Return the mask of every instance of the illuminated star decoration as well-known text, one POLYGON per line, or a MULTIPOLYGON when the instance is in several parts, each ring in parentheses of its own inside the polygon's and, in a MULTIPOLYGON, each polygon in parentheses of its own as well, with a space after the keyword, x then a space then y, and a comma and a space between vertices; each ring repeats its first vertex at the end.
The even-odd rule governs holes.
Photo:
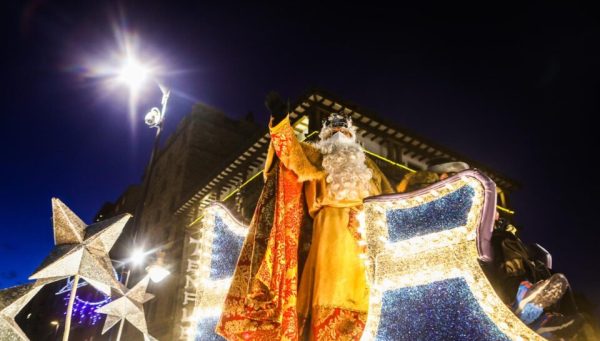
POLYGON ((106 295, 110 295, 111 286, 119 292, 123 291, 121 283, 117 281, 108 253, 120 235, 131 215, 127 214, 120 215, 88 226, 63 203, 58 198, 52 198, 52 204, 55 247, 29 279, 49 279, 56 280, 77 275, 106 295))
POLYGON ((0 340, 29 340, 25 334, 14 320, 16 316, 22 309, 43 287, 49 281, 37 281, 39 282, 26 284, 5 289, 0 291, 0 340))
POLYGON ((148 274, 123 296, 96 310, 97 313, 101 313, 107 315, 103 329, 102 334, 124 319, 128 321, 135 327, 143 333, 145 340, 157 340, 148 333, 143 304, 153 298, 154 295, 146 293, 150 278, 148 274))
POLYGON ((371 284, 369 314, 362 340, 474 339, 497 340, 544 340, 529 328, 501 301, 486 276, 479 262, 488 263, 493 259, 491 240, 496 199, 495 185, 488 177, 477 171, 471 169, 412 193, 380 196, 365 199, 364 216, 358 219, 362 226, 359 230, 366 242, 368 253, 365 257, 368 278, 371 284))

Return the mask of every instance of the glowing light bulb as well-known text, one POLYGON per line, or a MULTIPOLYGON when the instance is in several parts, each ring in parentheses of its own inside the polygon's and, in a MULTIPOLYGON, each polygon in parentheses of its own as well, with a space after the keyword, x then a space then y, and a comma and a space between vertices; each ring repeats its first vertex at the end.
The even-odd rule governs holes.
POLYGON ((138 89, 148 76, 150 71, 142 64, 133 57, 129 56, 125 62, 119 73, 118 80, 127 84, 130 88, 134 90, 138 89))

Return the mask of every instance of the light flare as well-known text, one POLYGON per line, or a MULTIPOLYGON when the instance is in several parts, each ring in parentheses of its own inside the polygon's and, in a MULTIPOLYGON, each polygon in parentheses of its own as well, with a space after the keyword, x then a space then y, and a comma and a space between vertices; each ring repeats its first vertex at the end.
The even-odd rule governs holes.
POLYGON ((134 56, 128 56, 125 61, 119 72, 117 80, 128 85, 131 91, 137 91, 143 83, 149 76, 150 72, 149 68, 144 65, 137 60, 134 56))

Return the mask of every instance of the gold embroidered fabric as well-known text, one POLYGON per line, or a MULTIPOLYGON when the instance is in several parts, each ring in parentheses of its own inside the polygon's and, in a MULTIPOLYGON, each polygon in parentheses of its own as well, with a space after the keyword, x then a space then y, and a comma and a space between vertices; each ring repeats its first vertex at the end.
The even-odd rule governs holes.
POLYGON ((329 340, 360 340, 367 318, 367 313, 363 311, 354 311, 337 307, 318 306, 313 309, 312 313, 311 334, 309 338, 322 341, 329 340))
MULTIPOLYGON (((256 209, 248 236, 243 247, 217 330, 219 334, 230 340, 298 340, 303 334, 311 339, 324 340, 352 340, 360 338, 368 312, 369 295, 364 264, 359 257, 365 248, 358 245, 357 223, 355 216, 362 206, 362 200, 336 200, 329 195, 325 178, 320 162, 322 156, 316 147, 298 142, 287 118, 271 129, 271 155, 280 161, 267 160, 266 184, 256 209), (299 256, 299 236, 309 214, 312 219, 312 236, 307 258, 300 276, 298 272, 299 256), (307 320, 311 321, 309 326, 300 326, 307 320)), ((373 172, 368 195, 375 195, 393 192, 391 185, 373 162, 369 159, 366 164, 373 172)))

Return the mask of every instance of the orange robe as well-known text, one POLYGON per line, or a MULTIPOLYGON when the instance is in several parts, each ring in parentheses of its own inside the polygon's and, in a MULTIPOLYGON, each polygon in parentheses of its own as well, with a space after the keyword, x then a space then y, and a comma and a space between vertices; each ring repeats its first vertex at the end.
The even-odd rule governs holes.
MULTIPOLYGON (((279 158, 274 218, 265 253, 255 275, 250 272, 247 292, 234 299, 231 289, 224 306, 224 311, 216 331, 229 339, 278 340, 296 340, 307 337, 312 340, 359 340, 367 318, 369 294, 364 265, 359 255, 365 251, 359 246, 356 215, 361 210, 362 200, 336 200, 329 195, 324 171, 320 168, 322 156, 314 146, 301 144, 297 139, 287 117, 276 126, 271 128, 271 153, 279 158), (298 238, 305 214, 305 206, 313 222, 313 234, 309 253, 298 284, 298 238)), ((367 165, 373 172, 368 195, 375 195, 394 192, 386 178, 371 160, 367 158, 367 165)), ((237 280, 242 254, 232 284, 238 285, 244 281, 237 280)), ((266 171, 270 168, 271 158, 267 159, 266 171)), ((252 222, 257 221, 258 207, 252 222)))

